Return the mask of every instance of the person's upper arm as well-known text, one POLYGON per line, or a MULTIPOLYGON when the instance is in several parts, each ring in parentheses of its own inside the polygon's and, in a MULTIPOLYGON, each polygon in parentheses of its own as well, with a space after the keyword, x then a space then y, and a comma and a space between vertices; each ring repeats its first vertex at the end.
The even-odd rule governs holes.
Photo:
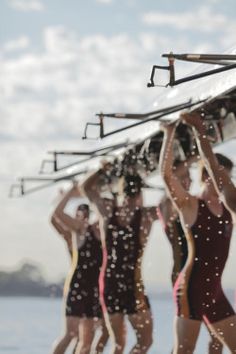
POLYGON ((208 160, 206 161, 206 165, 208 165, 208 170, 211 177, 214 183, 214 185, 218 193, 222 198, 223 196, 224 201, 229 208, 234 212, 236 212, 236 188, 228 173, 222 165, 221 167, 219 163, 216 158, 216 157, 213 152, 209 156, 208 160))
POLYGON ((71 236, 72 238, 71 231, 67 228, 64 226, 56 216, 54 213, 51 218, 51 223, 60 235, 67 241, 71 241, 71 236))
POLYGON ((161 174, 164 180, 167 191, 168 194, 175 206, 179 211, 183 212, 184 209, 189 207, 189 204, 192 197, 187 190, 184 189, 179 179, 174 172, 173 168, 174 158, 173 146, 176 126, 174 125, 170 125, 165 127, 164 136, 160 156, 160 160, 159 162, 161 174))
POLYGON ((189 194, 189 192, 184 189, 178 177, 176 177, 173 173, 172 175, 164 176, 166 175, 163 176, 166 185, 167 191, 175 207, 179 210, 183 211, 184 209, 189 207, 190 201, 193 197, 189 194))
POLYGON ((76 220, 78 219, 74 218, 67 214, 63 211, 64 212, 60 212, 60 215, 59 213, 58 217, 63 224, 68 228, 73 231, 77 231, 81 226, 81 220, 76 220))
POLYGON ((103 217, 108 217, 111 213, 113 208, 114 202, 113 200, 110 200, 106 198, 102 198, 100 194, 100 191, 98 187, 95 178, 92 184, 85 181, 83 185, 84 192, 91 203, 93 203, 96 207, 99 214, 103 217))
POLYGON ((234 184, 229 176, 226 171, 222 171, 221 173, 221 177, 222 185, 221 195, 223 195, 224 200, 226 204, 230 209, 232 212, 236 213, 236 188, 234 184))
POLYGON ((212 147, 208 138, 205 124, 199 116, 195 114, 185 115, 184 118, 187 124, 190 124, 193 128, 198 147, 205 166, 214 184, 214 186, 218 194, 223 197, 226 204, 232 211, 236 212, 236 189, 228 173, 223 166, 220 165, 217 158, 212 149, 212 147))
POLYGON ((66 231, 65 225, 64 225, 60 222, 59 218, 56 217, 55 212, 51 217, 50 222, 51 220, 51 223, 55 229, 56 229, 58 233, 64 235, 64 234, 66 231))
POLYGON ((80 188, 78 184, 74 184, 63 196, 56 208, 54 212, 54 214, 59 221, 69 229, 73 231, 76 231, 81 225, 81 221, 76 219, 75 217, 72 217, 65 212, 65 208, 67 204, 71 199, 72 198, 76 197, 76 198, 81 196, 81 192, 80 188))
MULTIPOLYGON (((174 205, 178 210, 183 211, 184 209, 189 207, 190 200, 193 198, 189 193, 182 185, 178 177, 175 175, 171 164, 171 168, 164 169, 162 173, 162 176, 164 180, 167 191, 167 193, 169 196, 174 205)), ((165 165, 169 164, 168 160, 165 165)))

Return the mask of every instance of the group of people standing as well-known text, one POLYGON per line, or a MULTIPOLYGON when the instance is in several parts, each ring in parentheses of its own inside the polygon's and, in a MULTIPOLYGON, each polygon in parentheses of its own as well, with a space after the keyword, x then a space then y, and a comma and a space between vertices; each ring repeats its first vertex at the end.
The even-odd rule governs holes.
POLYGON ((175 161, 173 149, 177 123, 163 126, 164 136, 160 157, 159 166, 166 188, 166 194, 158 205, 144 208, 142 194, 143 180, 132 166, 119 181, 119 197, 105 198, 101 186, 101 177, 109 172, 111 164, 107 164, 87 177, 81 185, 75 185, 63 195, 50 220, 58 232, 64 237, 71 255, 73 268, 65 298, 66 331, 63 337, 58 340, 53 349, 53 354, 64 354, 72 339, 76 340, 73 354, 102 354, 109 340, 113 354, 124 353, 126 341, 126 318, 130 323, 136 335, 136 342, 129 354, 147 354, 153 341, 153 321, 150 303, 146 294, 142 277, 142 259, 153 222, 158 219, 162 222, 166 234, 173 250, 173 267, 172 276, 173 292, 176 305, 176 316, 174 322, 174 340, 172 354, 193 354, 202 321, 208 327, 210 338, 208 353, 222 353, 224 344, 232 353, 236 353, 236 315, 222 289, 221 278, 228 255, 233 225, 233 218, 236 211, 236 190, 230 177, 233 166, 231 160, 220 154, 214 154, 208 139, 203 121, 199 114, 181 114, 179 121, 192 127, 197 143, 199 156, 194 155, 187 161, 175 161), (201 173, 202 194, 198 197, 189 194, 189 188, 191 183, 189 171, 190 161, 198 159, 202 165, 201 173), (73 218, 64 210, 71 198, 86 196, 90 204, 95 206, 99 220, 92 224, 89 220, 89 205, 80 203, 73 218))

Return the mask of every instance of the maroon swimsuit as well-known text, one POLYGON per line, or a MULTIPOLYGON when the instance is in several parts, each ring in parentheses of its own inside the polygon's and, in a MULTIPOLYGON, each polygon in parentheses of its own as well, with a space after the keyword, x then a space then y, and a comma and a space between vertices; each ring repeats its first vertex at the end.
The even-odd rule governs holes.
POLYGON ((222 289, 221 280, 222 275, 228 255, 232 231, 232 217, 228 210, 223 206, 223 211, 222 216, 215 216, 209 209, 203 200, 199 200, 199 207, 197 219, 194 225, 191 227, 190 232, 187 236, 189 252, 187 262, 184 268, 181 272, 175 284, 174 293, 177 306, 177 315, 183 317, 213 323, 219 321, 235 314, 234 310, 225 296, 222 289))
POLYGON ((141 275, 141 258, 143 250, 140 240, 139 233, 142 214, 142 209, 138 208, 135 211, 130 223, 125 226, 121 226, 118 221, 119 210, 115 207, 113 211, 113 214, 108 223, 106 238, 107 261, 104 280, 104 299, 107 310, 109 314, 119 313, 126 314, 134 314, 139 311, 146 310, 150 307, 148 300, 144 293, 144 287, 141 275))
POLYGON ((102 252, 101 243, 95 236, 91 227, 89 227, 86 233, 84 244, 78 250, 78 262, 73 274, 70 284, 70 286, 66 302, 66 316, 86 317, 90 318, 101 317, 101 309, 99 301, 99 289, 98 282, 100 270, 102 263, 102 252))

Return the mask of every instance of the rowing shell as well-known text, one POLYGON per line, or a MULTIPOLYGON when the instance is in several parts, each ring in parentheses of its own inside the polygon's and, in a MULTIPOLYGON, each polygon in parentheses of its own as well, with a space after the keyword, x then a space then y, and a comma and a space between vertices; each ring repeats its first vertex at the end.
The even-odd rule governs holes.
MULTIPOLYGON (((158 168, 159 155, 163 138, 163 133, 160 128, 160 121, 169 122, 178 119, 181 112, 185 111, 201 113, 206 121, 209 140, 210 139, 214 145, 236 137, 236 68, 227 71, 184 83, 174 87, 158 88, 158 96, 149 109, 149 113, 128 114, 120 113, 106 115, 109 117, 126 119, 130 122, 129 118, 133 119, 133 123, 104 134, 104 126, 102 129, 103 139, 95 141, 92 145, 98 151, 110 144, 120 146, 116 149, 111 149, 114 162, 115 160, 113 175, 116 176, 123 174, 130 165, 136 166, 139 170, 140 166, 146 171, 152 171, 158 168)), ((180 123, 177 129, 175 152, 178 157, 185 158, 190 152, 194 144, 192 132, 190 128, 180 123)), ((78 174, 85 169, 91 169, 99 165, 99 154, 94 154, 90 156, 96 159, 93 164, 84 162, 78 164, 75 168, 78 168, 78 174)), ((204 64, 199 66, 192 74, 200 74, 212 68, 212 65, 208 65, 204 64)), ((69 169, 65 171, 65 180, 70 176, 69 169)), ((236 48, 227 53, 230 54, 236 54, 236 48)), ((213 70, 218 68, 220 65, 214 65, 213 70)), ((58 181, 63 180, 63 176, 60 175, 58 181)), ((77 173, 72 173, 73 177, 77 173)))

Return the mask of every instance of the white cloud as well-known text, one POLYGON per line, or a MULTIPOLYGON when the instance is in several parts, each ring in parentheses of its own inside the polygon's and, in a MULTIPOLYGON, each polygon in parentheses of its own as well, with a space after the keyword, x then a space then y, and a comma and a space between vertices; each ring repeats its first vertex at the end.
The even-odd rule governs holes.
POLYGON ((9 6, 16 10, 25 12, 32 11, 43 11, 44 9, 44 4, 39 0, 8 0, 9 6))
POLYGON ((43 36, 45 46, 47 51, 51 53, 75 52, 78 46, 78 40, 73 32, 67 30, 65 27, 61 26, 48 26, 44 31, 43 36))
POLYGON ((109 38, 101 35, 90 36, 79 39, 72 33, 62 27, 50 28, 44 32, 45 51, 39 54, 26 53, 15 59, 1 58, 1 65, 0 90, 2 96, 0 107, 5 133, 14 137, 25 135, 25 137, 37 137, 39 131, 43 128, 45 136, 50 135, 75 134, 75 129, 79 119, 78 134, 82 135, 83 123, 93 117, 94 113, 102 109, 127 110, 140 110, 145 103, 146 84, 146 78, 145 61, 144 50, 140 50, 141 41, 135 42, 125 35, 120 35, 109 38))
POLYGON ((172 13, 166 12, 148 12, 142 16, 142 20, 146 25, 151 26, 168 26, 173 27, 178 30, 194 30, 200 32, 208 33, 224 31, 230 26, 232 30, 236 31, 236 26, 234 21, 228 18, 221 13, 217 13, 212 10, 211 7, 203 6, 205 7, 201 7, 197 10, 189 12, 178 12, 172 13))
POLYGON ((3 49, 8 52, 13 51, 24 49, 25 49, 29 46, 30 42, 29 38, 26 36, 21 36, 13 40, 9 41, 5 44, 3 49))
MULTIPOLYGON (((0 92, 1 96, 0 111, 4 135, 17 139, 22 137, 40 139, 39 133, 42 129, 45 139, 55 139, 64 135, 68 137, 82 136, 85 122, 91 120, 95 121, 93 114, 102 110, 108 111, 139 111, 148 106, 157 93, 153 90, 147 90, 146 85, 152 65, 159 60, 161 54, 167 50, 173 50, 180 51, 186 48, 194 48, 200 51, 209 51, 214 50, 214 45, 206 41, 195 42, 194 46, 187 35, 176 38, 173 49, 173 39, 167 36, 163 37, 158 34, 143 33, 135 40, 124 34, 107 37, 103 35, 93 35, 80 38, 73 32, 61 26, 46 28, 43 35, 44 49, 41 53, 31 53, 29 48, 27 52, 12 58, 4 57, 0 58, 0 92)), ((219 40, 224 37, 223 33, 219 40)))
MULTIPOLYGON (((2 193, 6 193, 10 184, 17 175, 33 175, 37 173, 42 159, 48 150, 59 149, 89 149, 102 142, 81 141, 86 120, 95 122, 94 113, 102 111, 117 111, 126 112, 145 110, 149 110, 152 103, 160 91, 147 89, 146 84, 148 80, 152 64, 159 61, 161 52, 173 49, 180 51, 186 48, 222 50, 223 46, 222 41, 225 35, 224 31, 217 38, 217 46, 207 40, 198 40, 193 43, 187 33, 178 37, 142 32, 135 40, 125 34, 111 36, 95 35, 79 37, 73 32, 68 30, 64 26, 46 28, 43 35, 44 49, 40 52, 31 52, 30 45, 24 53, 16 53, 15 57, 0 56, 0 114, 1 118, 0 137, 2 156, 1 165, 5 182, 1 187, 2 193)), ((24 254, 28 257, 34 252, 33 257, 41 263, 51 264, 54 259, 49 250, 47 256, 43 255, 45 248, 58 251, 58 259, 65 257, 63 245, 59 245, 58 239, 51 237, 45 215, 50 213, 48 201, 57 190, 53 188, 19 201, 10 204, 7 200, 4 204, 4 211, 1 235, 6 235, 4 241, 10 248, 19 233, 25 237, 22 243, 18 242, 19 252, 14 263, 24 254), (14 224, 21 227, 12 228, 9 221, 14 214, 14 224), (41 237, 42 241, 39 245, 37 239, 41 237), (35 218, 39 220, 40 226, 36 223, 35 218), (26 216, 28 221, 23 225, 26 216), (42 228, 41 219, 45 223, 42 228), (33 251, 36 243, 37 250, 33 251)), ((14 261, 7 253, 2 263, 9 264, 14 261)), ((105 131, 120 123, 109 121, 105 131)), ((62 271, 66 263, 59 261, 62 271)), ((109 144, 108 140, 103 142, 104 145, 109 144)))

